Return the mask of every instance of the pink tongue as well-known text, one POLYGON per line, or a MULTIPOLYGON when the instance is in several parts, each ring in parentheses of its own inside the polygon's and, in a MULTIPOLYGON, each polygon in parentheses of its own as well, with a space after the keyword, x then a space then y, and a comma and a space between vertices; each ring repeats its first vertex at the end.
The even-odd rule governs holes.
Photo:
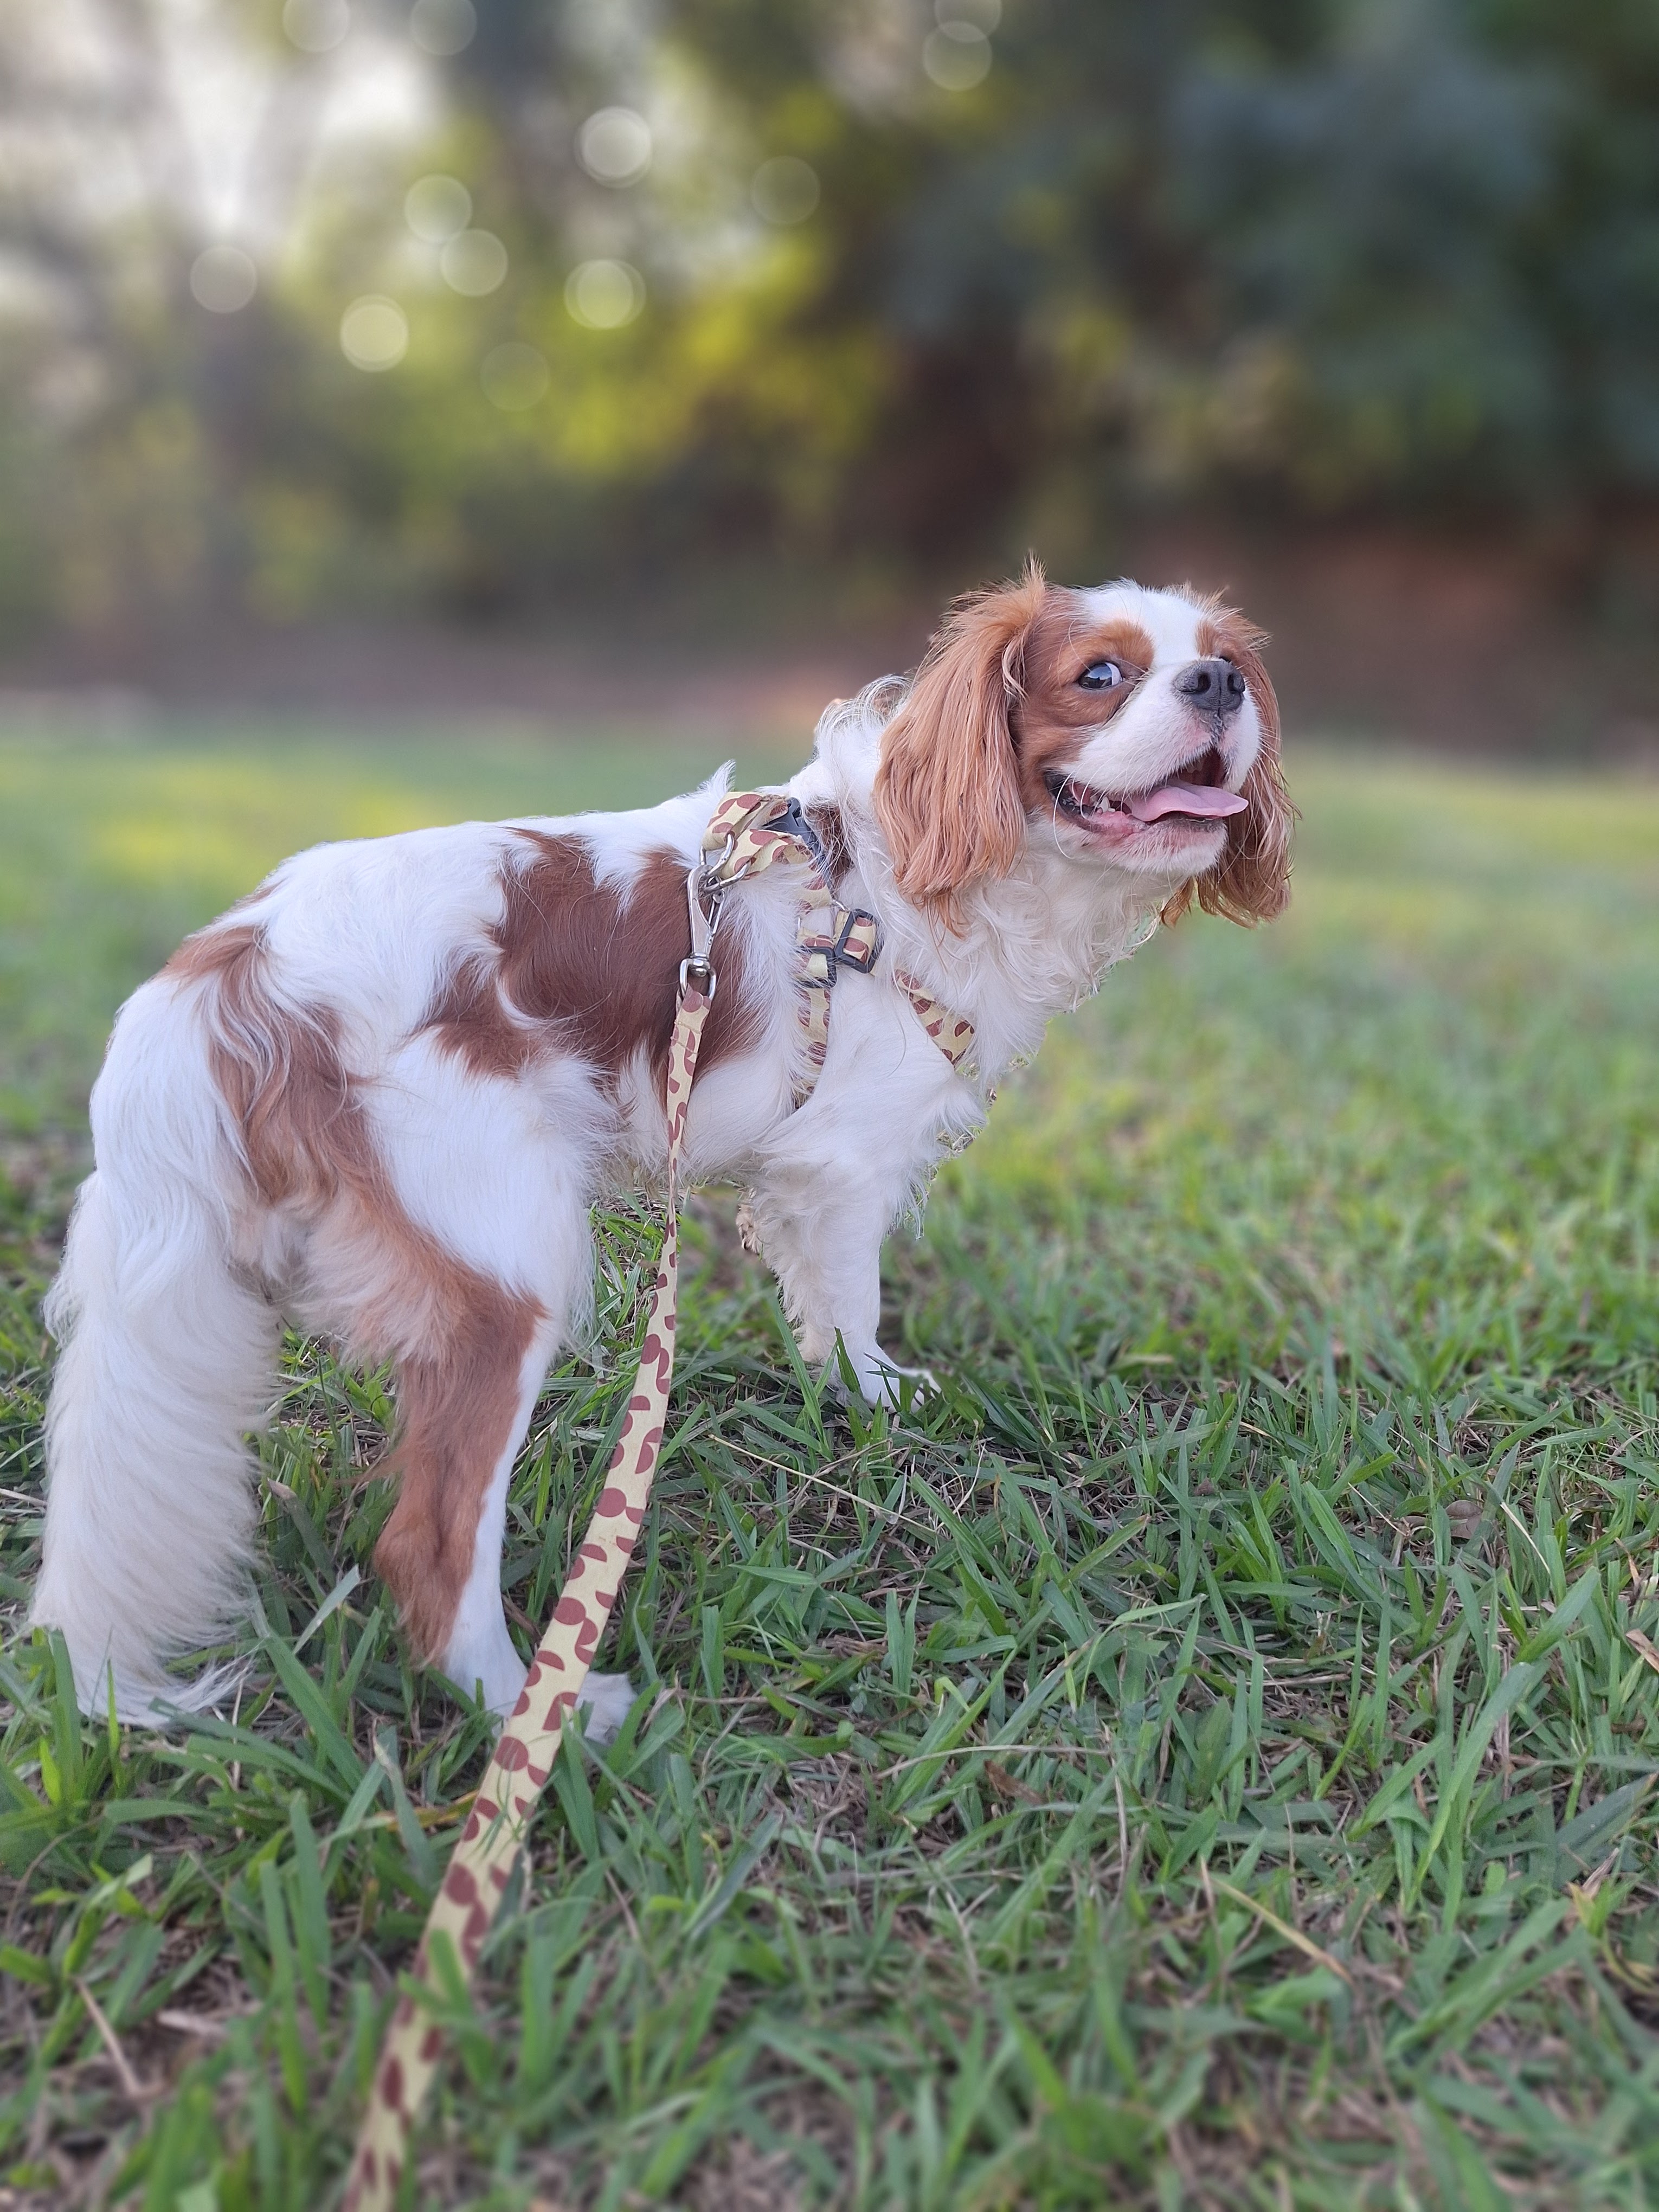
POLYGON ((1143 796, 1126 802, 1127 811, 1137 820, 1151 823, 1171 813, 1209 818, 1223 818, 1246 810, 1248 802, 1243 796, 1218 787, 1170 783, 1143 796))

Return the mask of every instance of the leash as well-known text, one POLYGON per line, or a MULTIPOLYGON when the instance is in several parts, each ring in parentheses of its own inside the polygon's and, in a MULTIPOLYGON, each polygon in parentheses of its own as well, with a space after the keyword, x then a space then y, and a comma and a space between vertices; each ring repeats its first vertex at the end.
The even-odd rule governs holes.
MULTIPOLYGON (((841 965, 870 972, 881 948, 876 917, 838 904, 827 883, 823 848, 797 802, 781 794, 736 793, 721 802, 705 832, 702 859, 687 877, 692 952, 683 963, 665 1076, 667 1133, 666 1227, 634 1391, 586 1532, 481 1783, 428 1917, 412 1968, 412 1978, 429 1990, 470 1985, 486 1937, 526 1838, 566 1725, 600 1643, 642 1525, 664 1437, 673 1365, 677 1312, 678 1178, 685 1125, 700 1046, 717 981, 709 955, 721 900, 730 886, 779 862, 807 863, 812 888, 796 927, 806 1062, 795 1103, 810 1095, 825 1060, 830 992, 841 965)), ((387 2212, 404 2178, 410 2136, 443 2051, 444 2034, 412 1990, 399 1995, 377 2063, 343 2199, 344 2212, 387 2212)), ((905 976, 896 976, 931 1036, 955 1067, 965 1058, 974 1031, 905 976)))

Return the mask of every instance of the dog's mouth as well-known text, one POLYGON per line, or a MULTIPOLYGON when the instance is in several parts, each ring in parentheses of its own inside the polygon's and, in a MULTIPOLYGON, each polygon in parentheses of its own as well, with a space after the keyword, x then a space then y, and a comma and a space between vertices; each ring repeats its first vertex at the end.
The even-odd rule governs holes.
POLYGON ((1174 826, 1206 824, 1247 811, 1247 799, 1224 787, 1224 766, 1218 750, 1213 746, 1182 766, 1178 778, 1139 792, 1114 793, 1092 787, 1061 769, 1048 772, 1043 779, 1060 813, 1082 823, 1101 825, 1109 820, 1147 825, 1167 821, 1174 826))

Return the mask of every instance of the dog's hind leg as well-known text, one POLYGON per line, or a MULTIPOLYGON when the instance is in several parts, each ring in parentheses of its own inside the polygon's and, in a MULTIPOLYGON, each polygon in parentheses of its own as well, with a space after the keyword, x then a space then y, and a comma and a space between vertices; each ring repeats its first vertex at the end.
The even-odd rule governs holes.
MULTIPOLYGON (((530 1304, 498 1294, 482 1298, 439 1356, 404 1358, 396 1370, 401 1431, 391 1468, 401 1482, 398 1502, 374 1557, 417 1650, 468 1695, 480 1692, 489 1710, 504 1715, 517 1700, 526 1672, 507 1632, 500 1587, 508 1483, 559 1332, 530 1304)), ((614 1735, 626 1715, 632 1694, 626 1676, 591 1675, 581 1696, 593 1735, 614 1735)))
POLYGON ((318 1279, 335 1287, 330 1322, 362 1356, 392 1358, 400 1431, 388 1468, 402 1486, 375 1556, 419 1656, 500 1713, 515 1704, 526 1671, 507 1632, 500 1592, 501 1556, 510 1475, 553 1350, 579 1328, 592 1291, 592 1247, 586 1218, 595 1152, 610 1114, 581 1066, 554 1062, 522 1083, 481 1079, 428 1035, 407 1045, 366 1105, 382 1184, 371 1204, 348 1208, 319 1236, 313 1253, 318 1279))
POLYGON ((468 1695, 479 1687, 492 1711, 507 1711, 517 1697, 526 1672, 507 1632, 500 1593, 501 1558, 508 1480, 547 1366, 555 1332, 531 1302, 481 1285, 467 1311, 451 1316, 444 1340, 430 1350, 399 1358, 394 1370, 399 1434, 386 1470, 398 1480, 398 1498, 374 1553, 376 1567, 396 1600, 405 1629, 422 1659, 441 1668, 468 1695))

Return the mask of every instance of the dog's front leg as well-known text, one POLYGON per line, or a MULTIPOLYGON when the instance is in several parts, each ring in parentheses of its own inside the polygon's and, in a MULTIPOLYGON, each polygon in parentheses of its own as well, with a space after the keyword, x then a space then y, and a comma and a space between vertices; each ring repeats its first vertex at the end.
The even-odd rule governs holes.
POLYGON ((838 1336, 860 1395, 869 1403, 898 1404, 900 1380, 929 1381, 925 1370, 905 1366, 883 1350, 878 1341, 880 1301, 879 1260, 884 1238, 902 1206, 909 1185, 889 1192, 845 1167, 775 1176, 751 1194, 746 1209, 745 1237, 758 1243, 775 1273, 805 1358, 826 1366, 831 1388, 845 1387, 837 1355, 838 1336))

